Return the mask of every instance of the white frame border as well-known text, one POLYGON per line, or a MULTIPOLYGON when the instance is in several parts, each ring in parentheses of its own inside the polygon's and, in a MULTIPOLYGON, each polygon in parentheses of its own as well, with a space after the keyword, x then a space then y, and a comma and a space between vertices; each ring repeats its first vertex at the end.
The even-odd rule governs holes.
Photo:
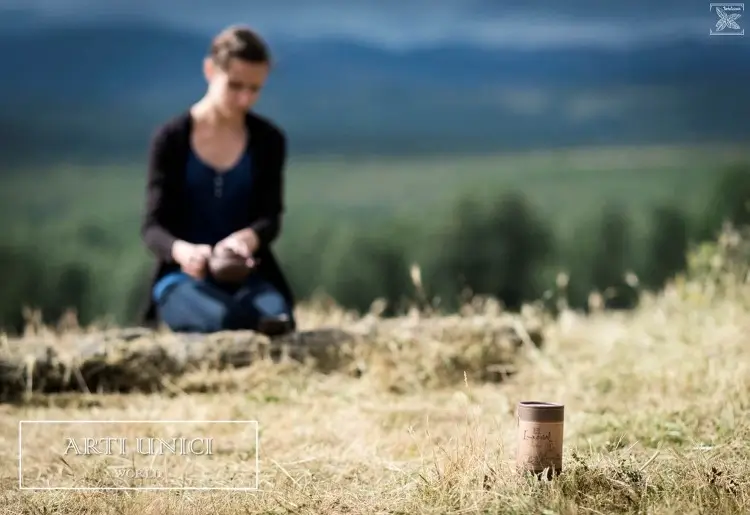
POLYGON ((259 436, 259 422, 254 420, 116 420, 19 420, 18 425, 18 490, 43 491, 49 490, 68 491, 121 491, 125 490, 164 491, 260 491, 259 436), (23 487, 22 466, 22 428, 24 423, 29 424, 182 424, 186 423, 195 424, 252 424, 255 428, 255 459, 256 483, 254 487, 128 487, 23 487))

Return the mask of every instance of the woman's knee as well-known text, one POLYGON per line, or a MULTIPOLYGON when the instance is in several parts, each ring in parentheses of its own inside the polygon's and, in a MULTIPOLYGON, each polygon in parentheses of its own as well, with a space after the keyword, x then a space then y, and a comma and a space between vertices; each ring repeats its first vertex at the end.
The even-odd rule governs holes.
POLYGON ((256 296, 254 303, 259 313, 264 317, 269 317, 290 316, 290 308, 285 298, 278 292, 274 290, 272 291, 265 291, 256 296))
POLYGON ((209 333, 232 329, 238 319, 238 309, 229 296, 224 297, 205 290, 201 285, 190 283, 185 283, 177 286, 159 303, 158 308, 161 320, 172 330, 176 332, 209 333))
POLYGON ((257 280, 247 286, 244 290, 238 297, 238 302, 246 312, 251 312, 261 318, 285 316, 291 316, 291 309, 285 297, 271 284, 265 281, 257 280))

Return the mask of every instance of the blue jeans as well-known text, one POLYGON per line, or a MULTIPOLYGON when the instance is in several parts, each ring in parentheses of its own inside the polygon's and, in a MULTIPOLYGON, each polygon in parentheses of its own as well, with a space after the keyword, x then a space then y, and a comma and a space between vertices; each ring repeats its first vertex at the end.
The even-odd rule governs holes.
POLYGON ((168 287, 160 297, 157 304, 160 319, 174 332, 209 333, 228 330, 263 330, 264 324, 285 319, 293 323, 293 315, 284 298, 272 285, 255 275, 251 275, 247 281, 235 291, 228 290, 206 281, 200 281, 190 277, 168 287))

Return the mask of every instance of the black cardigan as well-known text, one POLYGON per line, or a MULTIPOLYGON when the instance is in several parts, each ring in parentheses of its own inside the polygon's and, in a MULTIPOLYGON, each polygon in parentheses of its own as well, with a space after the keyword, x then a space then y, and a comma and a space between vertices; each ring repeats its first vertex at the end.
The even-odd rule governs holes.
MULTIPOLYGON (((153 135, 149 151, 146 189, 145 208, 141 228, 142 239, 156 261, 152 274, 143 319, 145 325, 153 326, 158 323, 156 310, 151 291, 155 283, 164 275, 180 268, 171 255, 172 244, 178 239, 184 239, 183 214, 190 207, 181 202, 181 193, 189 150, 193 120, 189 111, 184 111, 160 126, 153 135)), ((282 131, 268 120, 249 112, 245 119, 249 139, 248 144, 253 159, 256 185, 246 207, 250 210, 251 227, 258 236, 261 245, 255 255, 260 262, 256 271, 274 285, 294 308, 294 296, 271 249, 271 244, 280 234, 282 214, 284 210, 283 195, 284 179, 283 175, 287 152, 286 137, 282 131)))

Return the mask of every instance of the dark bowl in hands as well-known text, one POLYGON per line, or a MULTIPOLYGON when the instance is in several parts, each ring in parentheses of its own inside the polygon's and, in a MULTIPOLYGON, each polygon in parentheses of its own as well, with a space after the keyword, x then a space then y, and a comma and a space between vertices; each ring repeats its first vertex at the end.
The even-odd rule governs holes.
POLYGON ((252 271, 252 267, 247 265, 247 260, 241 256, 228 249, 215 251, 209 260, 208 265, 209 271, 213 279, 221 283, 239 283, 245 280, 252 271))

